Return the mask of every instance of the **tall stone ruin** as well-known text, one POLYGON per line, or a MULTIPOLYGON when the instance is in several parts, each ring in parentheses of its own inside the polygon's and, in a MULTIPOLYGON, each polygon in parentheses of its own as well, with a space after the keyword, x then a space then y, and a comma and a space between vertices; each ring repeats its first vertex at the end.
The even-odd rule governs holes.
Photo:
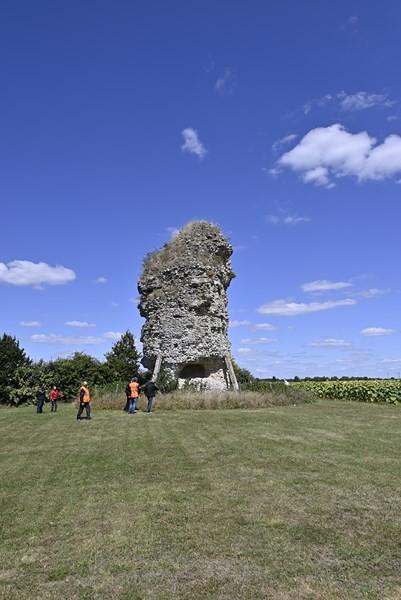
POLYGON ((231 360, 230 343, 228 337, 227 289, 234 275, 231 268, 232 248, 217 226, 204 221, 188 223, 175 237, 158 251, 147 256, 144 262, 143 271, 138 284, 140 299, 139 309, 141 316, 145 318, 141 338, 143 345, 143 366, 152 371, 154 381, 161 368, 173 378, 178 380, 179 387, 183 387, 186 382, 200 389, 217 389, 238 388, 231 360))

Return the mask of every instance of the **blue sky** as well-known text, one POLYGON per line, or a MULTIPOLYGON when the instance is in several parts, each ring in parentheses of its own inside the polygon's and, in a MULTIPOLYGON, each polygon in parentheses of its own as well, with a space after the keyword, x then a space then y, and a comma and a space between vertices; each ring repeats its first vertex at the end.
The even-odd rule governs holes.
POLYGON ((82 350, 101 357, 119 333, 129 328, 138 336, 142 322, 136 308, 136 284, 144 255, 167 241, 175 229, 196 218, 218 222, 234 245, 233 265, 237 276, 229 290, 232 347, 237 361, 260 376, 351 375, 398 376, 401 371, 400 269, 401 175, 401 84, 399 73, 401 3, 395 0, 383 3, 279 0, 271 2, 154 1, 38 2, 4 0, 1 7, 0 190, 2 231, 0 241, 0 330, 17 336, 32 358, 50 358, 82 350))

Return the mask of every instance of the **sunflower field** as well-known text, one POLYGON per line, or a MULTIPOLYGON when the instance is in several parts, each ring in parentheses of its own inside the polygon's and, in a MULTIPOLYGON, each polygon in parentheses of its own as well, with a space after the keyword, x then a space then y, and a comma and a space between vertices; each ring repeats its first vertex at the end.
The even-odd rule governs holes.
POLYGON ((308 391, 316 398, 320 398, 380 403, 401 404, 401 380, 368 380, 308 381, 304 381, 293 383, 292 385, 308 391))

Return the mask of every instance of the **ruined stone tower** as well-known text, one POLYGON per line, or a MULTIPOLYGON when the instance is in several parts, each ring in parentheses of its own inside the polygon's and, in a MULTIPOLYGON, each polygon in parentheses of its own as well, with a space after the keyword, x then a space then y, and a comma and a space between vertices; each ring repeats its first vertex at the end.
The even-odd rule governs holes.
POLYGON ((141 340, 143 344, 143 365, 152 371, 154 380, 161 367, 177 379, 180 388, 187 382, 203 389, 239 389, 232 366, 228 334, 227 289, 233 276, 230 260, 232 248, 217 226, 204 221, 188 223, 171 241, 145 259, 143 271, 138 284, 140 296, 139 312, 146 320, 142 330, 141 340))

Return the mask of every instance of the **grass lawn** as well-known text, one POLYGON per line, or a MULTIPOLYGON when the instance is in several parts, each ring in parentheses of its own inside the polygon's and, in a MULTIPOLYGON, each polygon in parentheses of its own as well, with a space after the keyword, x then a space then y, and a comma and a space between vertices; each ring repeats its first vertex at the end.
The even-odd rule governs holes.
POLYGON ((314 599, 401 599, 401 409, 392 406, 331 402, 304 405, 256 410, 176 411, 128 416, 121 411, 94 411, 94 420, 76 422, 73 406, 61 405, 57 414, 36 415, 33 407, 0 410, 0 599, 36 599, 215 600, 314 599))

